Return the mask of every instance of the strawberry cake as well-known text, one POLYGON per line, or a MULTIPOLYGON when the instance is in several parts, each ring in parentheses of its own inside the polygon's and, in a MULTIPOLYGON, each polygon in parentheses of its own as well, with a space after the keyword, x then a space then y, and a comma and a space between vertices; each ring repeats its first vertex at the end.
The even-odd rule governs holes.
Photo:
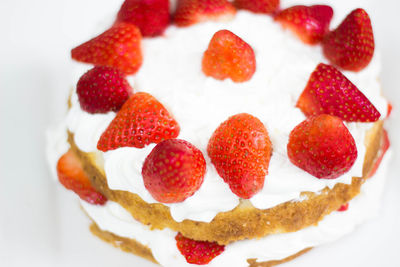
POLYGON ((61 184, 78 195, 83 209, 93 222, 90 228, 93 234, 115 246, 164 266, 271 266, 293 259, 314 247, 337 239, 349 233, 374 213, 384 184, 389 139, 383 125, 392 108, 382 95, 379 79, 380 59, 375 47, 374 36, 369 14, 361 8, 340 15, 341 23, 333 28, 330 24, 335 9, 327 5, 300 5, 284 7, 278 0, 177 0, 125 0, 115 18, 114 23, 102 33, 72 49, 71 56, 76 62, 76 80, 68 101, 68 114, 61 124, 48 134, 49 161, 61 184))

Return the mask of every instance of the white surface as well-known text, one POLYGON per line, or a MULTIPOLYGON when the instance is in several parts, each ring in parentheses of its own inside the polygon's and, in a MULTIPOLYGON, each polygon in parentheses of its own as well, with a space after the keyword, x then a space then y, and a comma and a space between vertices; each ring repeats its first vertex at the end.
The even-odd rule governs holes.
MULTIPOLYGON (((73 196, 51 180, 44 158, 44 132, 46 127, 60 118, 65 110, 65 99, 71 79, 72 64, 69 59, 69 49, 80 42, 86 40, 95 27, 93 23, 116 12, 121 1, 91 0, 80 1, 76 0, 64 1, 47 0, 23 1, 1 0, 0 5, 0 30, 1 34, 0 57, 0 186, 0 252, 1 266, 138 266, 149 267, 153 265, 132 255, 121 252, 98 240, 90 234, 87 228, 88 220, 79 209, 78 203, 73 196), (101 5, 106 12, 95 12, 95 5, 101 5)), ((398 239, 400 235, 400 181, 394 173, 399 173, 399 159, 395 153, 383 203, 381 216, 362 226, 353 234, 330 245, 315 249, 304 256, 283 266, 400 266, 398 239)), ((399 27, 393 24, 399 5, 395 0, 377 1, 364 1, 348 0, 347 9, 362 6, 371 14, 379 47, 382 52, 383 64, 382 83, 386 94, 396 107, 400 104, 399 50, 400 42, 399 27)), ((398 114, 396 108, 389 126, 391 137, 399 136, 398 114)), ((394 151, 398 150, 398 139, 392 139, 394 151)), ((295 3, 309 3, 314 1, 302 0, 295 3)))

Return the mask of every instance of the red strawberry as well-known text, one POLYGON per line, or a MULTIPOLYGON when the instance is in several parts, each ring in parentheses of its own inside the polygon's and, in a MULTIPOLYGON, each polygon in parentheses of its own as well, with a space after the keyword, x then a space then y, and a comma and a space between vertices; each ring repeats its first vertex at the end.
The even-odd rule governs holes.
POLYGON ((97 148, 104 152, 122 147, 134 147, 141 148, 151 143, 158 143, 164 140, 177 137, 180 129, 178 124, 161 103, 148 93, 140 92, 133 95, 127 100, 108 127, 103 133, 98 142, 97 148))
POLYGON ((232 18, 236 14, 236 10, 231 3, 226 0, 180 0, 178 2, 176 11, 174 17, 174 21, 177 26, 183 27, 188 26, 205 21, 211 20, 218 21, 228 20, 232 18))
POLYGON ((369 177, 371 177, 375 175, 386 153, 390 146, 390 140, 388 134, 386 130, 384 130, 383 133, 381 148, 379 152, 378 156, 373 167, 368 176, 369 177))
POLYGON ((287 148, 288 156, 291 162, 298 167, 318 178, 329 179, 334 179, 349 171, 353 165, 357 157, 357 149, 353 137, 340 118, 325 114, 315 116, 311 116, 294 128, 290 134, 287 148))
POLYGON ((345 70, 355 71, 359 71, 366 67, 373 57, 375 45, 373 32, 370 19, 367 13, 362 9, 356 9, 350 13, 340 25, 333 31, 327 34, 323 41, 323 51, 325 56, 334 64, 345 70))
POLYGON ((95 67, 83 75, 78 82, 77 87, 77 93, 81 108, 90 113, 106 113, 110 111, 118 111, 128 98, 132 91, 132 89, 126 79, 124 73, 117 69, 112 67, 103 66, 101 67, 95 67))
POLYGON ((281 23, 284 27, 289 29, 298 35, 298 36, 304 43, 311 44, 315 44, 321 41, 325 35, 325 34, 329 32, 329 27, 333 14, 333 10, 330 6, 324 5, 318 5, 308 6, 298 5, 286 9, 278 13, 274 19, 281 23))
POLYGON ((79 61, 96 65, 116 67, 128 74, 133 74, 139 69, 142 63, 141 40, 141 34, 139 29, 134 25, 126 23, 119 23, 103 33, 102 34, 75 48, 71 52, 72 58, 79 61))
POLYGON ((147 157, 143 165, 142 174, 145 187, 157 201, 164 203, 172 203, 181 202, 195 193, 199 189, 202 184, 206 170, 206 163, 202 152, 190 143, 183 140, 173 139, 168 139, 156 145, 155 147, 147 157))
POLYGON ((348 210, 349 204, 350 203, 345 203, 347 204, 343 204, 337 211, 341 212, 346 211, 348 210))
POLYGON ((227 30, 221 30, 215 33, 210 42, 208 48, 204 53, 202 63, 202 69, 204 74, 219 80, 223 80, 229 78, 236 82, 244 82, 250 80, 256 69, 256 61, 254 52, 251 46, 244 41, 238 36, 227 30))
POLYGON ((70 150, 63 155, 62 155, 57 164, 57 171, 59 180, 62 185, 67 189, 71 190, 77 194, 81 199, 86 201, 89 203, 97 205, 103 205, 107 200, 105 196, 98 192, 96 190, 92 185, 88 177, 84 171, 81 163, 75 154, 70 150))
POLYGON ((151 37, 161 35, 168 26, 170 21, 169 6, 169 0, 125 0, 118 13, 117 22, 124 22, 131 23, 137 26, 140 30, 143 36, 147 37, 151 37))
POLYGON ((280 0, 234 0, 234 5, 239 9, 244 9, 249 10, 256 13, 262 13, 269 14, 273 13, 279 9, 280 0))
POLYGON ((249 199, 263 188, 265 177, 268 172, 268 167, 272 151, 271 143, 266 128, 260 120, 250 114, 242 113, 231 117, 220 125, 215 131, 209 141, 207 149, 208 154, 218 173, 230 187, 233 193, 242 198, 249 199))
POLYGON ((212 260, 223 252, 225 248, 223 245, 219 245, 215 242, 199 241, 193 240, 185 237, 180 233, 178 233, 175 238, 177 243, 177 246, 182 255, 185 257, 187 262, 191 264, 203 265, 207 264, 212 261, 212 260))
POLYGON ((298 100, 297 105, 303 112, 307 116, 315 115, 324 113, 337 116, 345 121, 368 122, 372 122, 376 121, 380 118, 380 114, 370 101, 364 96, 362 92, 358 90, 356 86, 349 81, 342 73, 332 66, 323 64, 319 64, 311 75, 307 85, 298 100))

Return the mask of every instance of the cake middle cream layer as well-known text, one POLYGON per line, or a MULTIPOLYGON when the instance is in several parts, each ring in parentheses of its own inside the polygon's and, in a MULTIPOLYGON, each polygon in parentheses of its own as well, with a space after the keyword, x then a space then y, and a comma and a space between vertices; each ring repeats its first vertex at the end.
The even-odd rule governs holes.
MULTIPOLYGON (((226 246, 224 252, 213 260, 208 266, 238 266, 243 267, 248 266, 247 259, 256 258, 259 262, 282 259, 294 254, 306 248, 313 247, 332 242, 353 231, 356 226, 376 215, 380 205, 380 198, 384 187, 386 170, 391 153, 387 153, 377 173, 365 182, 361 189, 361 193, 351 201, 348 210, 344 212, 334 212, 328 215, 316 226, 312 226, 293 233, 275 234, 258 239, 237 241, 226 246)), ((151 230, 146 226, 134 220, 130 214, 117 203, 110 201, 104 206, 97 206, 81 201, 82 207, 101 229, 115 234, 119 236, 133 239, 150 248, 154 257, 163 267, 184 267, 193 265, 187 263, 176 247, 175 237, 176 233, 168 229, 160 230, 151 230)))
MULTIPOLYGON (((210 222, 219 212, 230 211, 239 204, 239 197, 233 194, 217 173, 206 152, 209 139, 218 125, 232 115, 244 112, 252 114, 261 120, 267 128, 272 143, 273 151, 263 189, 249 200, 255 208, 266 209, 291 200, 299 201, 301 192, 318 192, 327 186, 331 188, 338 183, 350 184, 353 177, 361 177, 365 151, 365 134, 372 127, 372 123, 346 123, 356 142, 358 157, 352 169, 344 175, 334 180, 318 179, 293 165, 288 158, 286 148, 290 131, 306 118, 295 105, 312 72, 320 62, 327 63, 319 46, 305 45, 289 32, 285 31, 268 15, 259 15, 240 10, 231 22, 209 22, 199 24, 186 28, 169 27, 163 37, 143 39, 143 65, 137 74, 128 78, 135 92, 143 91, 152 94, 171 112, 181 127, 179 138, 190 142, 202 151, 207 163, 207 172, 202 186, 193 196, 180 203, 164 204, 170 207, 172 217, 178 222, 188 219, 197 221, 210 222), (213 34, 222 29, 227 29, 238 35, 254 49, 257 63, 257 70, 250 81, 243 83, 234 83, 230 80, 220 81, 205 76, 201 69, 202 56, 213 34)), ((89 114, 81 110, 75 93, 71 100, 72 104, 67 119, 67 127, 74 135, 74 141, 81 151, 100 153, 104 160, 104 166, 109 189, 127 191, 138 195, 147 203, 158 203, 145 188, 141 173, 143 162, 155 145, 150 145, 142 149, 126 147, 103 153, 96 149, 98 139, 110 122, 115 117, 115 113, 101 114, 89 114)), ((368 98, 384 117, 386 114, 387 102, 381 95, 379 80, 380 66, 379 54, 375 56, 368 67, 359 73, 343 72, 368 98)), ((79 76, 88 68, 79 64, 79 76)))

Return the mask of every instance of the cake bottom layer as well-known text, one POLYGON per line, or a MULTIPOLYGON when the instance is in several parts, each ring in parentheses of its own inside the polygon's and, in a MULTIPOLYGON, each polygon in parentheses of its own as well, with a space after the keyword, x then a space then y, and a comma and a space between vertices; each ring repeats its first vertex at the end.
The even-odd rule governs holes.
MULTIPOLYGON (((389 152, 383 160, 377 173, 365 182, 359 195, 352 200, 348 210, 344 212, 334 212, 328 215, 316 226, 312 226, 293 233, 274 234, 258 239, 238 241, 227 245, 224 252, 213 260, 208 266, 272 266, 292 259, 306 252, 310 248, 334 241, 351 232, 361 223, 376 215, 379 209, 380 199, 383 190, 389 155, 389 152)), ((102 239, 115 245, 126 251, 131 252, 167 267, 175 267, 194 266, 187 263, 176 247, 175 237, 177 233, 168 229, 160 230, 153 230, 137 221, 122 207, 116 203, 109 200, 105 206, 94 206, 82 201, 82 207, 94 222, 91 228, 92 232, 102 239)))

